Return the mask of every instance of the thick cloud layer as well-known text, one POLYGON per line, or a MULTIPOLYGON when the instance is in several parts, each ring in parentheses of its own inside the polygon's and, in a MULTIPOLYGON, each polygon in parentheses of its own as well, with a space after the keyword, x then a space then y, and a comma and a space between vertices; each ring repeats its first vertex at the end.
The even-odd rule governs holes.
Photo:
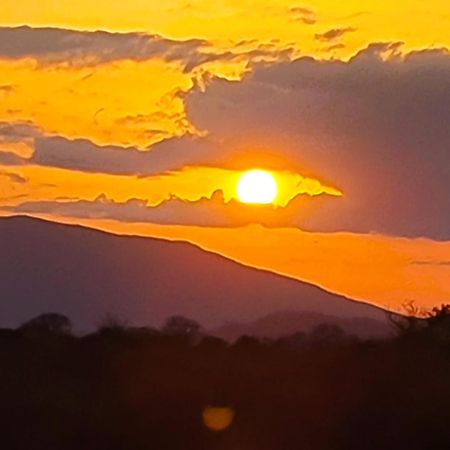
POLYGON ((345 196, 338 201, 326 202, 309 214, 300 214, 295 223, 312 230, 347 230, 361 232, 373 231, 397 235, 426 236, 441 239, 450 239, 450 54, 445 50, 429 50, 401 56, 399 44, 373 44, 348 62, 332 61, 324 62, 305 57, 289 63, 260 66, 241 83, 215 80, 204 93, 196 92, 188 98, 188 112, 194 123, 231 146, 252 143, 274 148, 302 173, 310 173, 340 188, 345 196))
MULTIPOLYGON (((188 114, 196 127, 208 133, 206 137, 186 137, 166 140, 143 152, 133 148, 99 147, 87 140, 68 140, 61 137, 47 137, 28 124, 0 125, 0 142, 14 142, 23 139, 33 140, 35 150, 30 159, 0 151, 0 162, 6 165, 33 164, 109 174, 153 175, 191 165, 215 165, 219 167, 229 163, 240 149, 269 149, 287 162, 283 168, 319 179, 342 190, 345 195, 337 200, 323 196, 300 202, 289 208, 290 214, 279 214, 286 226, 294 225, 314 231, 336 231, 375 232, 403 236, 425 236, 437 239, 450 239, 450 54, 444 50, 429 50, 402 56, 400 44, 373 44, 348 62, 334 61, 317 61, 311 58, 275 64, 261 64, 241 82, 213 79, 204 92, 195 90, 185 98, 188 114)), ((200 217, 194 210, 197 205, 183 204, 183 223, 199 223, 200 217)), ((204 215, 214 215, 219 211, 205 202, 201 209, 204 215)), ((200 223, 225 224, 220 215, 218 220, 208 216, 200 223)))
POLYGON ((90 65, 106 63, 122 60, 144 61, 156 58, 161 58, 168 62, 177 62, 183 65, 185 71, 189 72, 203 64, 218 60, 222 62, 233 60, 243 55, 250 61, 262 58, 288 58, 294 51, 293 47, 280 48, 270 44, 256 44, 250 49, 242 50, 237 47, 236 51, 214 49, 208 41, 200 39, 192 39, 181 41, 164 38, 158 35, 151 35, 143 33, 114 33, 102 31, 91 32, 70 30, 57 28, 34 28, 26 26, 13 28, 7 27, 0 27, 0 58, 14 59, 31 58, 38 60, 42 64, 53 64, 57 63, 90 65))
MULTIPOLYGON (((216 227, 232 227, 258 223, 270 227, 277 227, 292 223, 301 212, 315 207, 316 199, 307 195, 299 195, 286 207, 281 208, 270 205, 246 205, 234 200, 225 203, 223 194, 220 190, 213 193, 211 198, 203 198, 197 201, 188 201, 180 199, 174 196, 154 207, 149 207, 145 201, 138 199, 131 199, 123 203, 113 201, 103 194, 93 201, 83 200, 49 201, 27 201, 13 207, 3 207, 4 211, 23 214, 51 214, 66 217, 73 217, 85 219, 110 219, 130 223, 149 223, 165 225, 182 225, 216 227)), ((333 201, 333 197, 322 193, 319 197, 333 201)))
POLYGON ((111 33, 103 31, 91 32, 85 32, 53 28, 33 28, 24 26, 15 28, 0 28, 0 57, 7 58, 22 58, 31 57, 47 62, 65 62, 69 60, 91 58, 92 62, 103 63, 124 59, 145 60, 157 57, 162 57, 169 61, 184 61, 188 64, 193 65, 202 62, 198 59, 195 63, 192 58, 199 58, 199 49, 208 45, 205 41, 195 39, 184 41, 177 41, 166 39, 156 35, 149 35, 137 33, 111 33))
POLYGON ((167 139, 144 152, 133 147, 126 148, 114 146, 99 146, 86 139, 78 139, 72 140, 58 136, 45 136, 35 127, 28 123, 9 124, 0 122, 0 164, 9 165, 36 165, 88 172, 116 175, 148 176, 161 174, 168 171, 181 169, 192 164, 202 163, 220 165, 227 153, 225 149, 221 152, 221 145, 209 138, 200 138, 193 136, 167 139), (33 153, 29 158, 22 158, 8 151, 7 144, 30 140, 33 153))

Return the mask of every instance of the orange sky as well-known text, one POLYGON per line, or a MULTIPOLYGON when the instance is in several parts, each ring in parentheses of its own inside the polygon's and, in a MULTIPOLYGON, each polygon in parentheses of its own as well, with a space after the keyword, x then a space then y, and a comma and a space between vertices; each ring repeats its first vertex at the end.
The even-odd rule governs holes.
MULTIPOLYGON (((120 212, 139 200, 140 211, 171 203, 174 199, 208 216, 204 226, 183 226, 99 220, 107 212, 96 210, 94 222, 81 214, 72 218, 49 211, 45 215, 56 220, 69 220, 116 232, 186 240, 244 263, 302 279, 343 294, 396 309, 409 299, 426 308, 449 300, 450 243, 434 215, 446 216, 434 193, 447 192, 438 180, 445 180, 447 138, 437 99, 447 99, 447 66, 443 62, 450 46, 450 7, 447 0, 437 0, 431 5, 420 0, 377 1, 195 0, 148 1, 80 0, 2 0, 0 23, 0 214, 33 211, 38 215, 55 204, 110 208, 120 212), (280 186, 275 209, 285 221, 282 228, 264 228, 257 225, 226 227, 213 211, 230 211, 231 222, 235 214, 236 184, 243 170, 257 167, 270 169, 280 186), (306 78, 297 86, 298 73, 292 72, 298 57, 313 57, 318 68, 326 66, 323 86, 308 79, 308 59, 301 70, 306 78), (416 153, 404 156, 405 166, 389 159, 400 148, 411 148, 411 142, 438 159, 429 164, 416 153), (419 231, 391 232, 389 226, 374 224, 384 213, 393 218, 393 230, 417 221, 419 231), (398 201, 381 212, 369 210, 366 204, 398 195, 398 201), (331 61, 344 61, 356 93, 346 103, 346 74, 331 61), (418 103, 410 124, 398 124, 412 108, 407 102, 421 98, 420 88, 430 104, 418 103), (421 227, 421 219, 411 207, 415 202, 438 206, 423 213, 429 225, 421 227), (433 67, 438 75, 429 82, 438 92, 431 92, 423 80, 413 81, 433 67), (410 83, 406 96, 387 107, 384 102, 410 83), (339 151, 361 149, 369 155, 336 156, 339 151), (220 190, 225 204, 205 201, 220 190), (417 178, 418 191, 408 196, 410 178, 417 178), (392 82, 385 91, 371 93, 372 86, 392 82), (308 234, 292 218, 308 219, 308 234), (357 80, 369 72, 376 78, 365 85, 357 80), (424 49, 440 51, 438 62, 434 53, 413 53, 424 49), (317 213, 324 203, 333 205, 329 212, 317 213), (341 138, 353 125, 351 139, 341 138), (425 130, 424 136, 413 136, 413 130, 425 130), (354 114, 354 118, 345 123, 346 114, 354 114), (303 118, 312 116, 312 126, 303 118), (30 28, 11 30, 24 24, 30 28)), ((245 209, 246 221, 262 222, 261 210, 245 209)), ((196 221, 183 213, 180 224, 196 221)))

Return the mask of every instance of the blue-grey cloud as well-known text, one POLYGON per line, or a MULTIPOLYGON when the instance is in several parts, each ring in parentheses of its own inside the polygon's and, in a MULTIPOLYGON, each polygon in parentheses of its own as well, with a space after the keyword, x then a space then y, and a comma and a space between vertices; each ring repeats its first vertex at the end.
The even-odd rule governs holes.
MULTIPOLYGON (((315 198, 285 222, 313 231, 340 231, 373 232, 404 236, 425 236, 437 239, 450 239, 450 109, 450 53, 446 50, 429 50, 400 55, 401 43, 371 45, 348 62, 334 61, 327 62, 306 58, 274 64, 260 64, 241 82, 212 79, 205 90, 196 89, 185 97, 188 115, 196 127, 207 132, 207 136, 170 139, 154 145, 146 151, 116 147, 100 147, 86 140, 73 140, 39 135, 31 128, 36 150, 31 158, 22 162, 94 172, 146 176, 195 165, 211 165, 222 166, 233 160, 231 156, 243 149, 267 149, 286 161, 286 168, 339 187, 345 194, 340 199, 315 198)), ((26 135, 26 125, 17 128, 3 130, 11 139, 26 135)))
POLYGON ((122 60, 144 61, 156 58, 161 58, 168 62, 177 62, 183 65, 186 72, 190 72, 202 65, 216 60, 229 61, 244 56, 250 61, 270 56, 278 58, 288 57, 294 52, 292 47, 281 49, 277 46, 266 44, 256 44, 253 49, 242 52, 230 50, 226 51, 215 49, 208 41, 201 39, 175 40, 144 33, 115 33, 103 31, 79 31, 57 28, 35 28, 27 26, 19 27, 0 27, 0 58, 16 59, 25 58, 32 58, 37 60, 42 64, 50 64, 93 65, 122 60))
POLYGON ((122 59, 145 60, 157 57, 162 57, 168 61, 183 61, 187 64, 194 64, 192 58, 196 59, 200 57, 199 50, 207 45, 206 41, 195 39, 179 41, 164 38, 157 35, 149 35, 142 33, 112 33, 103 31, 87 32, 53 28, 34 28, 26 26, 13 28, 5 27, 0 27, 0 57, 7 58, 35 58, 45 62, 70 62, 70 60, 85 60, 90 58, 91 62, 104 63, 122 59))
POLYGON ((450 239, 450 53, 446 50, 429 50, 400 55, 400 44, 372 44, 348 62, 334 61, 317 61, 311 58, 301 58, 295 61, 269 65, 261 64, 240 83, 216 79, 205 92, 195 91, 187 100, 188 115, 196 126, 207 131, 229 147, 262 146, 273 149, 285 157, 293 169, 337 186, 345 193, 339 201, 319 200, 324 204, 308 214, 299 214, 296 224, 311 230, 373 232, 412 236, 427 236, 439 239, 450 239))
POLYGON ((58 136, 45 136, 39 129, 27 122, 11 124, 0 122, 0 164, 7 165, 35 165, 96 173, 116 175, 149 176, 157 175, 201 162, 206 164, 220 166, 228 153, 219 142, 209 138, 201 138, 189 135, 168 139, 144 150, 140 150, 134 147, 100 146, 86 139, 78 139, 72 140, 58 136), (33 149, 33 153, 29 158, 21 157, 7 150, 8 144, 16 143, 28 141, 33 149))
POLYGON ((334 28, 322 33, 318 33, 315 35, 315 39, 322 42, 326 42, 335 41, 339 39, 348 33, 357 31, 356 28, 350 27, 344 27, 340 28, 334 28))
MULTIPOLYGON (((287 207, 282 208, 271 205, 246 205, 234 200, 225 202, 222 191, 218 190, 209 198, 205 197, 195 201, 183 200, 174 196, 155 206, 148 206, 145 200, 136 198, 123 202, 116 202, 103 194, 93 201, 63 198, 52 201, 27 201, 12 207, 2 207, 3 211, 18 214, 50 214, 66 217, 88 219, 109 219, 126 223, 148 223, 164 225, 179 225, 221 227, 232 227, 258 223, 270 227, 285 226, 291 224, 300 211, 310 208, 314 201, 309 195, 298 195, 287 207)), ((324 194, 319 197, 330 197, 324 194)))

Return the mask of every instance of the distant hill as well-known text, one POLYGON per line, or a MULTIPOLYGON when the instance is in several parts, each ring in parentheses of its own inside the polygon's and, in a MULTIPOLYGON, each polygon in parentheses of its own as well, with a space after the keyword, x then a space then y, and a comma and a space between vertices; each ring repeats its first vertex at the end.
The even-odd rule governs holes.
POLYGON ((385 312, 379 308, 330 293, 315 286, 268 272, 244 266, 221 256, 204 251, 188 243, 171 242, 160 239, 119 236, 81 227, 58 224, 26 217, 0 218, 0 326, 15 326, 32 317, 45 312, 56 312, 68 315, 78 329, 89 330, 96 326, 100 320, 110 313, 137 325, 159 325, 168 315, 181 314, 197 320, 209 329, 227 322, 248 322, 281 310, 318 313, 343 318, 370 318, 385 321, 385 312))
POLYGON ((315 327, 322 324, 338 325, 346 334, 353 335, 363 338, 381 338, 389 336, 392 332, 391 326, 384 320, 383 321, 372 318, 364 317, 358 317, 346 318, 333 316, 312 312, 306 312, 290 311, 288 312, 277 312, 248 323, 232 323, 210 330, 209 334, 216 336, 231 342, 245 335, 260 338, 268 338, 273 339, 285 337, 293 334, 297 332, 309 332, 315 327))

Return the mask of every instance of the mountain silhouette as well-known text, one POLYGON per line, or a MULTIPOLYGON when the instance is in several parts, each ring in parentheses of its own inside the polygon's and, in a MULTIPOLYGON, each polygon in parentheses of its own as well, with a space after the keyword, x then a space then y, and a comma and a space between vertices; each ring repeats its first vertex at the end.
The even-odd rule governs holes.
POLYGON ((287 311, 283 311, 273 313, 251 322, 245 323, 232 323, 223 325, 209 331, 211 335, 216 336, 231 342, 245 335, 260 338, 278 339, 299 332, 309 333, 316 327, 323 324, 336 325, 340 327, 346 334, 356 336, 364 339, 371 338, 385 338, 392 334, 392 326, 384 321, 366 317, 339 317, 313 312, 287 311))
POLYGON ((229 322, 249 322, 278 311, 311 312, 343 318, 368 318, 386 321, 385 311, 377 307, 345 298, 315 286, 269 272, 247 267, 221 256, 202 250, 191 244, 150 238, 119 236, 77 226, 59 224, 29 217, 20 216, 0 219, 0 246, 2 253, 0 260, 0 326, 16 326, 32 317, 45 312, 57 312, 70 316, 78 330, 91 330, 110 313, 134 325, 158 325, 169 316, 175 314, 185 315, 198 321, 204 326, 210 328, 229 322))

